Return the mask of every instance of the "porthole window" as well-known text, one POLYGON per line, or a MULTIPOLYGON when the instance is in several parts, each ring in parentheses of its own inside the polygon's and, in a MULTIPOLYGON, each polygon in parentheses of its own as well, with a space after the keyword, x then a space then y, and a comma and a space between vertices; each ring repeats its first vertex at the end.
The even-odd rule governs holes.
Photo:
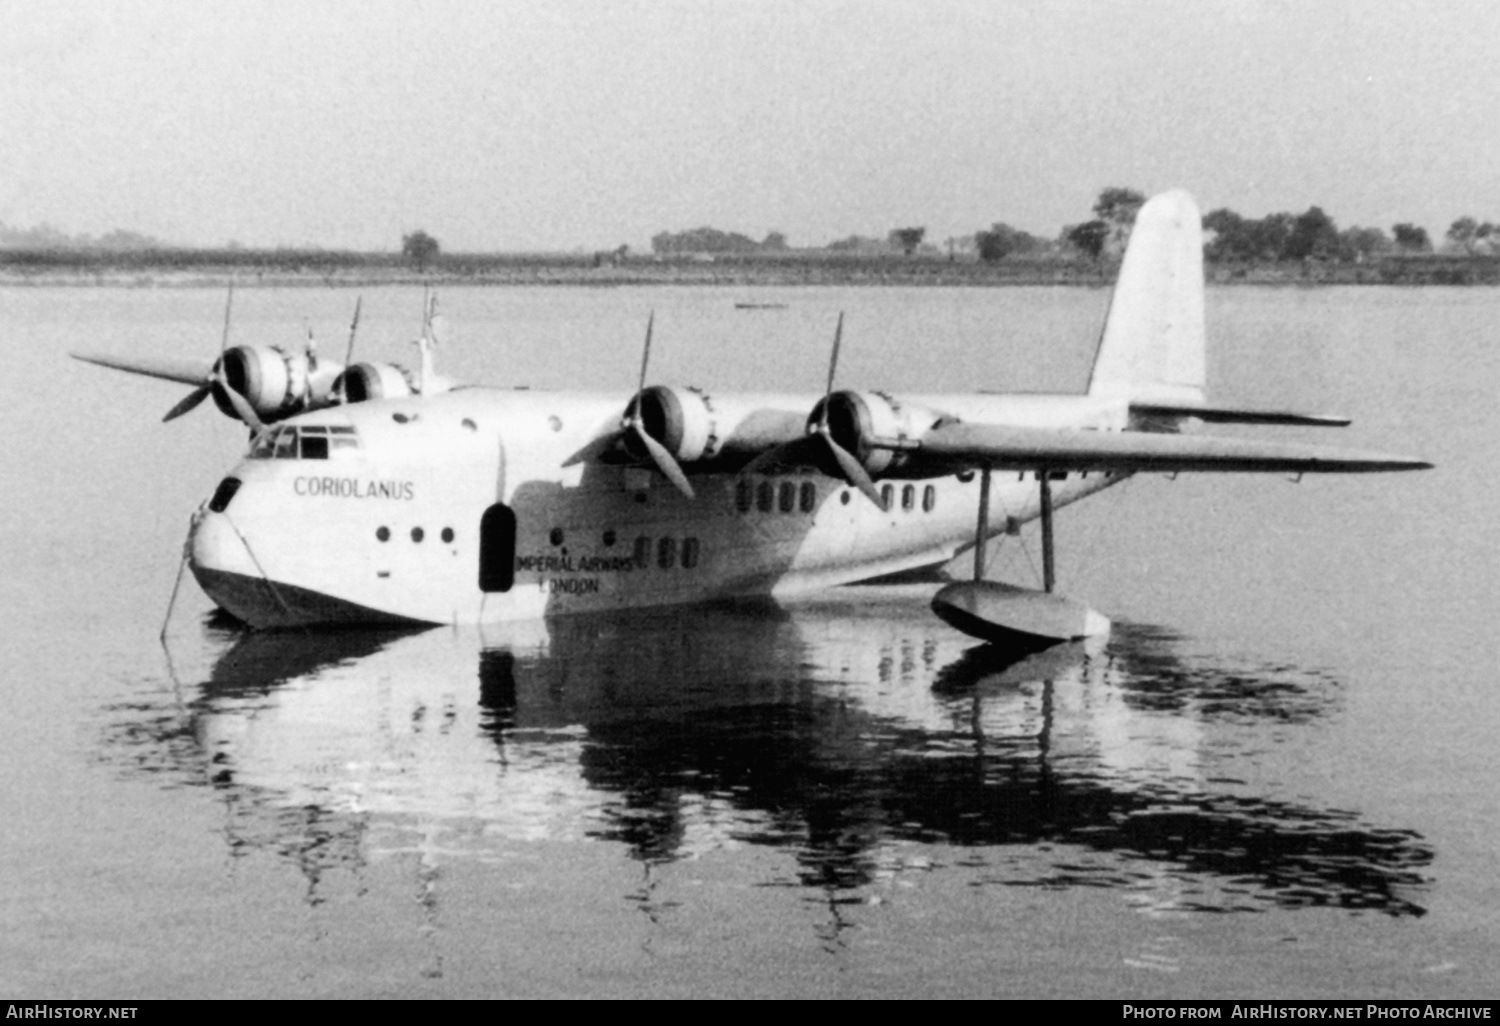
POLYGON ((657 563, 659 568, 664 570, 673 568, 676 562, 677 552, 676 539, 672 537, 664 537, 659 540, 657 548, 657 563))
POLYGON ((649 565, 651 546, 651 539, 646 536, 640 536, 635 539, 633 550, 634 563, 641 569, 646 569, 649 565))
POLYGON ((840 498, 841 504, 848 505, 851 498, 849 491, 846 490, 841 493, 840 498))
POLYGON ((413 543, 419 543, 424 540, 425 535, 423 529, 420 527, 415 527, 411 529, 410 535, 413 543))
POLYGON ((976 476, 974 471, 966 471, 958 474, 957 479, 962 483, 970 483, 976 476))
POLYGON ((922 506, 923 512, 932 512, 935 506, 936 493, 934 485, 926 485, 923 491, 922 506))
POLYGON ((377 529, 376 534, 377 540, 381 542, 388 542, 391 533, 388 527, 382 526, 377 529))
POLYGON ((698 565, 700 548, 698 539, 690 537, 683 540, 681 556, 681 564, 684 569, 693 569, 698 565))
POLYGON ((564 531, 559 527, 554 527, 550 532, 549 537, 550 543, 554 546, 561 546, 564 540, 564 531))
POLYGON ((812 513, 816 507, 817 493, 816 485, 811 480, 802 483, 800 490, 800 508, 803 513, 812 513))
POLYGON ((616 544, 617 538, 616 532, 612 529, 608 529, 604 531, 602 540, 605 547, 612 547, 616 544))
POLYGON ((775 498, 775 487, 771 481, 762 481, 759 485, 757 491, 757 508, 762 512, 771 512, 774 506, 775 498))
POLYGON ((750 480, 742 479, 737 482, 736 489, 736 507, 739 513, 747 513, 752 509, 754 487, 750 480))
POLYGON ((455 537, 455 533, 451 527, 444 527, 441 533, 441 538, 444 543, 452 543, 455 537))
POLYGON ((779 494, 779 508, 782 513, 790 513, 795 510, 797 501, 797 488, 795 483, 791 481, 785 481, 780 485, 779 494))

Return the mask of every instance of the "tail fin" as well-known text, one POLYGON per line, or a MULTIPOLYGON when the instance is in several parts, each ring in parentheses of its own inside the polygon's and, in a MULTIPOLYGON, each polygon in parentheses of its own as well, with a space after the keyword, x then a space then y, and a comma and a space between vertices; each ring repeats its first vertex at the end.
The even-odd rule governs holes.
POLYGON ((1176 190, 1155 196, 1140 209, 1124 257, 1093 369, 1087 394, 1177 405, 1201 405, 1205 400, 1206 383, 1201 222, 1196 203, 1186 191, 1176 190))

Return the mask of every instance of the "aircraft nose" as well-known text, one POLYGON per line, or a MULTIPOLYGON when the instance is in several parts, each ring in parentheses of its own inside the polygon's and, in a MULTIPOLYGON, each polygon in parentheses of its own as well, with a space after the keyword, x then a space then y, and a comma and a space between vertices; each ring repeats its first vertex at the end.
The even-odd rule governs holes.
POLYGON ((283 626, 299 622, 288 607, 280 589, 267 578, 253 551, 250 540, 241 533, 227 513, 213 510, 211 503, 200 512, 190 532, 188 543, 190 569, 201 588, 217 606, 255 628, 283 626))
POLYGON ((222 512, 214 511, 211 506, 200 511, 191 527, 188 542, 188 549, 191 568, 201 576, 202 571, 259 576, 246 547, 240 540, 229 517, 222 512))

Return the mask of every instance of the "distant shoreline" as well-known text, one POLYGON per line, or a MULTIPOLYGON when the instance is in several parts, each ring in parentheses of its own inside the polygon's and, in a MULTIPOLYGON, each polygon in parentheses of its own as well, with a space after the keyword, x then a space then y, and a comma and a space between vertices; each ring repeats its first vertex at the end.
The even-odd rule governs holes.
MULTIPOLYGON (((685 286, 764 288, 827 287, 982 287, 1037 286, 1096 287, 1111 285, 1119 264, 1081 260, 1002 261, 994 264, 937 258, 819 256, 763 258, 730 255, 714 258, 660 260, 641 258, 599 262, 578 256, 444 256, 434 265, 420 270, 394 257, 363 258, 348 254, 256 254, 241 264, 230 253, 198 254, 187 265, 168 254, 90 255, 0 254, 0 287, 204 288, 267 287, 351 288, 393 286, 576 287, 685 286)), ((1500 285, 1500 258, 1420 255, 1382 258, 1364 263, 1308 263, 1206 264, 1205 271, 1209 284, 1280 286, 1373 285, 1500 285)))

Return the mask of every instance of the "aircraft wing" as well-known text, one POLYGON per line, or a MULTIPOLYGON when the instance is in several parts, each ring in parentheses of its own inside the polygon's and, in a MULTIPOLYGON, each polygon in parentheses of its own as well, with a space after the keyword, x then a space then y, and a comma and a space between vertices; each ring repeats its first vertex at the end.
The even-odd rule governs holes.
POLYGON ((1326 473, 1377 472, 1428 469, 1431 463, 1406 457, 1330 447, 1207 436, 1143 432, 1111 432, 1045 429, 962 423, 936 426, 923 437, 915 455, 920 461, 957 469, 975 467, 1021 470, 1144 472, 1233 472, 1326 473))
POLYGON ((213 367, 213 361, 178 358, 127 358, 100 354, 70 353, 73 358, 93 364, 131 373, 193 385, 202 385, 208 377, 213 367))

